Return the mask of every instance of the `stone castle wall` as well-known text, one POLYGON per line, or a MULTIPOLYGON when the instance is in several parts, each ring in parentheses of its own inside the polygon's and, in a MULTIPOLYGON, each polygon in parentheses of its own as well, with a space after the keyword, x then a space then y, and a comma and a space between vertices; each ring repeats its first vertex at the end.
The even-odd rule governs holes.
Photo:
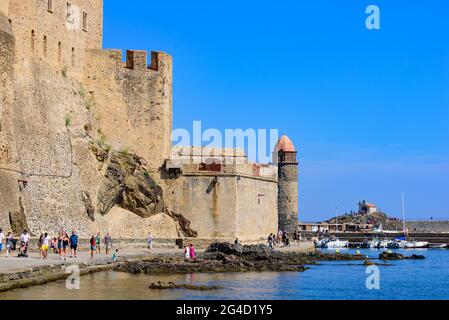
POLYGON ((147 53, 143 51, 128 51, 126 62, 122 62, 122 50, 89 50, 84 83, 92 101, 92 110, 96 113, 102 133, 109 144, 116 149, 126 149, 131 152, 135 152, 147 160, 149 165, 153 171, 157 171, 163 164, 165 159, 169 158, 171 146, 172 114, 172 57, 162 52, 151 52, 151 65, 147 67, 147 53))
MULTIPOLYGON (((199 161, 212 165, 188 164, 183 166, 184 173, 176 177, 170 176, 163 164, 171 155, 172 108, 172 57, 162 52, 152 52, 150 58, 145 51, 127 51, 125 59, 121 50, 101 50, 102 26, 102 0, 77 0, 70 3, 88 14, 88 30, 67 28, 66 2, 53 1, 54 9, 49 13, 47 0, 9 0, 9 17, 0 14, 0 218, 0 226, 6 231, 12 230, 17 233, 25 227, 35 235, 45 232, 54 233, 62 227, 68 230, 77 229, 81 237, 88 237, 98 232, 112 232, 114 237, 144 237, 150 231, 157 237, 171 238, 196 235, 203 238, 240 238, 244 240, 258 240, 277 230, 277 210, 278 184, 276 167, 249 163, 241 150, 216 150, 205 160, 201 155, 199 161), (223 160, 217 172, 215 158, 226 160, 239 160, 238 164, 227 164, 223 160)), ((187 157, 189 161, 197 156, 189 151, 188 155, 181 153, 181 158, 187 157)), ((284 184, 295 177, 289 175, 284 184)))
POLYGON ((278 219, 277 210, 277 202, 278 188, 276 167, 247 163, 243 164, 230 164, 218 166, 214 165, 208 166, 193 164, 183 164, 182 173, 177 179, 166 181, 166 198, 173 211, 182 212, 185 217, 191 221, 193 229, 198 232, 200 238, 237 238, 247 241, 260 240, 273 232, 277 232, 278 219))
POLYGON ((74 76, 81 77, 86 59, 86 49, 97 49, 102 47, 103 0, 72 0, 68 2, 52 0, 51 11, 48 6, 49 0, 26 1, 22 0, 9 0, 9 16, 16 39, 16 56, 18 72, 23 75, 29 70, 30 58, 38 57, 58 70, 66 70, 74 76), (71 4, 70 17, 67 16, 67 3, 71 4), (83 26, 83 16, 86 20, 86 27, 83 26))
MULTIPOLYGON (((13 101, 14 59, 14 55, 15 41, 8 18, 0 12, 0 104, 0 168, 10 168, 11 162, 11 144, 13 140, 8 120, 13 110, 12 105, 13 101)), ((8 171, 0 170, 0 206, 4 212, 0 212, 0 225, 9 225, 9 216, 3 213, 19 209, 18 203, 13 199, 17 199, 16 176, 14 173, 8 171)), ((5 13, 5 7, 2 7, 2 12, 5 13)))
MULTIPOLYGON (((54 233, 62 227, 68 230, 76 229, 81 236, 88 237, 97 232, 113 232, 118 237, 143 237, 151 230, 156 237, 177 237, 182 235, 179 216, 171 217, 169 212, 155 212, 150 210, 142 216, 120 207, 120 198, 108 203, 111 208, 102 213, 99 209, 104 201, 104 191, 111 182, 108 173, 112 153, 119 149, 125 154, 138 153, 145 164, 140 170, 152 175, 163 165, 163 158, 169 158, 171 125, 171 78, 172 68, 171 57, 163 53, 152 53, 151 66, 147 67, 147 57, 145 51, 128 51, 126 62, 122 62, 121 50, 101 50, 102 26, 102 1, 78 0, 70 3, 88 13, 88 28, 71 30, 66 27, 66 2, 53 1, 53 11, 48 13, 46 0, 9 0, 9 17, 0 14, 0 64, 1 70, 0 111, 0 226, 6 231, 12 230, 17 233, 25 227, 36 235, 45 232, 54 233), (73 64, 71 47, 75 48, 75 64, 73 64), (63 50, 57 50, 59 41, 63 50)), ((135 179, 129 176, 117 188, 129 192, 135 179)), ((137 202, 135 194, 127 194, 129 202, 137 202)), ((144 196, 153 195, 146 190, 144 196)))

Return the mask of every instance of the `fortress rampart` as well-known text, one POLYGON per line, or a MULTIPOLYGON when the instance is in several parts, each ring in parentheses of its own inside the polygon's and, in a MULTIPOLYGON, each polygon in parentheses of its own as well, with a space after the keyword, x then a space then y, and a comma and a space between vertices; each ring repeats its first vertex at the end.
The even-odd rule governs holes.
POLYGON ((171 148, 172 120, 172 57, 164 52, 137 50, 102 49, 103 0, 75 0, 67 2, 52 0, 0 0, 0 228, 18 233, 27 228, 34 236, 44 232, 54 233, 61 228, 77 230, 80 236, 87 238, 98 232, 111 232, 114 237, 145 237, 150 230, 158 238, 194 237, 209 238, 239 238, 243 240, 258 240, 278 231, 278 221, 281 216, 293 222, 297 213, 297 170, 280 170, 282 183, 278 182, 278 167, 250 162, 240 149, 171 148), (281 205, 283 215, 278 215, 278 201, 281 205))
POLYGON ((33 1, 15 0, 2 0, 4 6, 8 6, 8 13, 16 39, 16 47, 17 73, 22 75, 29 71, 30 58, 39 58, 59 70, 65 70, 78 78, 82 76, 87 49, 102 48, 102 42, 103 0, 71 0, 67 2, 54 0, 37 0, 33 1))
POLYGON ((147 67, 147 52, 128 50, 126 55, 127 59, 123 63, 121 50, 87 50, 87 62, 84 83, 94 103, 92 107, 98 115, 98 120, 103 134, 112 147, 136 152, 147 160, 149 165, 152 169, 157 170, 170 155, 172 122, 172 57, 162 52, 151 52, 151 65, 147 67))

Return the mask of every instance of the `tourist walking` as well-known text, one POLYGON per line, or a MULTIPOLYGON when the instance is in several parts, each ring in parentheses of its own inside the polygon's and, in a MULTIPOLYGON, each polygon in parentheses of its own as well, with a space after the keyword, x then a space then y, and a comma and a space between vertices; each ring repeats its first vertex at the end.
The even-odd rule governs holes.
POLYGON ((42 234, 41 234, 38 241, 38 249, 40 254, 40 258, 43 258, 43 250, 42 248, 44 235, 42 234))
POLYGON ((278 243, 281 243, 283 238, 283 231, 281 230, 279 230, 277 240, 278 243))
POLYGON ((118 254, 119 250, 117 249, 116 249, 112 256, 112 259, 115 265, 116 261, 117 263, 118 258, 118 254))
POLYGON ((285 231, 282 233, 282 242, 284 247, 286 246, 287 234, 285 231))
POLYGON ((5 238, 4 234, 2 229, 0 227, 0 254, 1 254, 3 249, 3 245, 5 238))
POLYGON ((60 230, 58 234, 57 242, 57 246, 58 250, 59 258, 61 261, 63 258, 63 245, 64 235, 63 230, 60 230))
POLYGON ((268 244, 270 249, 274 249, 273 245, 274 237, 274 236, 271 232, 268 238, 268 244))
POLYGON ((187 245, 184 250, 184 255, 186 259, 190 259, 190 249, 187 245))
POLYGON ((22 234, 20 239, 21 243, 20 251, 18 256, 21 257, 28 257, 28 247, 30 239, 30 236, 27 231, 28 230, 24 230, 22 234))
POLYGON ((189 249, 190 251, 190 257, 191 259, 195 259, 196 258, 196 254, 195 249, 193 245, 194 244, 191 244, 189 249))
POLYGON ((42 259, 47 259, 48 256, 49 246, 51 239, 47 232, 43 235, 41 248, 42 254, 42 259))
POLYGON ((90 240, 90 257, 92 260, 94 256, 94 252, 96 251, 96 237, 94 236, 92 236, 90 240))
POLYGON ((112 239, 109 233, 107 233, 104 239, 106 254, 106 256, 109 252, 109 249, 112 249, 112 244, 113 246, 112 239))
POLYGON ((7 235, 6 242, 6 258, 10 256, 13 246, 13 235, 10 231, 7 235))
POLYGON ((153 241, 154 239, 152 234, 151 233, 150 231, 148 234, 147 241, 148 249, 150 249, 150 251, 153 247, 153 241))
POLYGON ((64 260, 67 260, 68 253, 69 247, 69 237, 67 233, 67 232, 64 231, 63 240, 63 246, 64 260))
POLYGON ((70 237, 70 244, 71 254, 70 258, 77 258, 77 250, 79 239, 78 234, 77 236, 75 229, 74 231, 73 229, 72 234, 70 237))
POLYGON ((57 245, 58 241, 56 237, 54 237, 51 242, 51 247, 50 247, 52 250, 53 254, 58 254, 58 250, 57 245))
POLYGON ((96 237, 95 239, 96 243, 95 245, 96 249, 96 253, 101 254, 101 239, 100 232, 98 232, 96 237))

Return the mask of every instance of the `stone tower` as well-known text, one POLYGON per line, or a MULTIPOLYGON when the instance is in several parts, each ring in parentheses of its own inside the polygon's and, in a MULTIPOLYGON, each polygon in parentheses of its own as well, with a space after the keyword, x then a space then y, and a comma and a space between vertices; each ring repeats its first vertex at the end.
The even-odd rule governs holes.
POLYGON ((284 134, 280 139, 275 149, 274 157, 277 157, 278 171, 278 177, 279 181, 278 188, 278 218, 279 230, 286 231, 291 238, 297 228, 298 222, 298 171, 297 152, 291 140, 284 134))

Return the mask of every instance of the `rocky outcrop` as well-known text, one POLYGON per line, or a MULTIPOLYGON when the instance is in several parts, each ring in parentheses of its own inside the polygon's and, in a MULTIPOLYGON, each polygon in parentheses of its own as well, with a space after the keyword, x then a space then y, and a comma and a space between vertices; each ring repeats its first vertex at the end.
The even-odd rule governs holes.
MULTIPOLYGON (((169 211, 165 206, 162 189, 151 176, 146 166, 145 160, 137 155, 114 151, 107 157, 106 169, 105 174, 98 193, 97 206, 97 212, 105 217, 114 206, 118 206, 131 212, 142 218, 148 218, 160 213, 164 213, 172 218, 179 226, 181 232, 178 236, 197 237, 197 232, 190 227, 190 221, 180 214, 169 211)), ((95 154, 98 158, 99 151, 95 154)))
POLYGON ((87 216, 93 221, 95 220, 95 209, 92 203, 92 200, 88 191, 83 191, 82 194, 82 199, 85 206, 87 216))
POLYGON ((379 255, 379 259, 382 260, 386 261, 391 260, 421 260, 425 259, 425 256, 421 255, 418 255, 414 254, 410 256, 405 256, 401 254, 392 252, 383 252, 379 255))
POLYGON ((394 218, 390 218, 386 213, 380 212, 376 212, 374 213, 358 213, 351 215, 344 215, 336 217, 324 222, 331 224, 335 224, 336 222, 340 224, 351 223, 358 224, 372 224, 377 227, 381 226, 385 230, 403 230, 403 224, 401 220, 394 218))
POLYGON ((270 249, 264 245, 250 245, 244 246, 225 243, 214 243, 207 250, 196 259, 185 259, 182 257, 157 257, 120 263, 116 265, 116 270, 133 273, 164 274, 176 273, 183 274, 199 272, 205 272, 220 273, 224 272, 277 271, 306 271, 306 265, 316 264, 317 261, 339 261, 362 260, 366 258, 360 255, 338 254, 331 254, 315 253, 307 254, 295 252, 282 252, 270 249))
POLYGON ((164 211, 165 207, 162 195, 162 190, 150 176, 144 166, 144 160, 136 155, 127 154, 114 151, 110 155, 105 175, 102 182, 98 195, 98 212, 103 215, 107 214, 113 206, 117 205, 134 213, 143 218, 146 218, 164 211))
POLYGON ((27 222, 22 203, 21 198, 19 198, 19 202, 20 210, 17 211, 9 212, 9 220, 11 228, 14 234, 20 234, 25 230, 30 230, 28 225, 27 222))

